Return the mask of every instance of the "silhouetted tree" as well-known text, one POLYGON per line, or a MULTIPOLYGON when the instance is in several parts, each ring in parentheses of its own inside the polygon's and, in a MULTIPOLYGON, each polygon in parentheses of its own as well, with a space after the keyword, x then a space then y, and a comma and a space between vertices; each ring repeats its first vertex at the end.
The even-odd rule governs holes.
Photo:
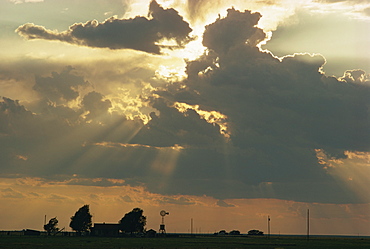
POLYGON ((250 230, 249 232, 248 230, 248 235, 263 235, 264 233, 262 231, 258 230, 250 230))
POLYGON ((232 231, 228 233, 231 235, 240 235, 241 234, 239 230, 232 230, 232 231))
POLYGON ((92 216, 89 211, 89 205, 84 205, 76 212, 74 216, 71 217, 70 227, 75 231, 76 231, 78 235, 81 235, 81 232, 88 232, 90 229, 92 225, 92 216))
POLYGON ((44 225, 44 230, 48 233, 46 234, 51 235, 51 233, 52 233, 56 234, 54 233, 58 232, 59 228, 57 228, 58 221, 56 217, 49 219, 49 223, 44 225))
POLYGON ((133 210, 128 213, 125 214, 123 218, 119 221, 121 231, 127 233, 135 233, 144 232, 144 228, 146 224, 146 218, 143 214, 143 210, 139 208, 134 208, 133 210))

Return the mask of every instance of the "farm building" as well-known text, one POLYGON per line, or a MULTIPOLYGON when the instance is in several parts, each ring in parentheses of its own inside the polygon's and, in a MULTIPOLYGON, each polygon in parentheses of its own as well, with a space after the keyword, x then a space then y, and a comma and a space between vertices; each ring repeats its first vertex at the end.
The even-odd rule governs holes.
POLYGON ((94 227, 91 228, 91 234, 94 236, 112 236, 112 237, 120 235, 119 234, 119 224, 115 223, 94 223, 94 227))

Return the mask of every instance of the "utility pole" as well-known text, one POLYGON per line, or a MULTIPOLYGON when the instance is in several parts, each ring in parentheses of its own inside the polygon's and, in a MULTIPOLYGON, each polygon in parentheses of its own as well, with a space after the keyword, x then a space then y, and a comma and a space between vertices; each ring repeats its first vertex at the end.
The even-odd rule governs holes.
POLYGON ((309 218, 310 214, 309 209, 307 209, 307 240, 309 240, 310 230, 310 226, 309 221, 310 223, 310 216, 309 218))
POLYGON ((193 218, 191 218, 191 236, 193 233, 193 218))

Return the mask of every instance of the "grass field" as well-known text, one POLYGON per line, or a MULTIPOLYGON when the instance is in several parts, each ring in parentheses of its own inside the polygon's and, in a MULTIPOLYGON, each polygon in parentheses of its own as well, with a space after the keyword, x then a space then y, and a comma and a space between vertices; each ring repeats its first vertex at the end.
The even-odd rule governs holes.
POLYGON ((25 248, 37 249, 48 248, 59 249, 63 248, 70 249, 80 249, 84 248, 93 249, 140 249, 175 248, 179 249, 186 248, 202 249, 223 248, 241 248, 260 249, 264 248, 269 249, 304 248, 333 249, 370 248, 370 239, 352 238, 348 238, 322 237, 312 238, 308 241, 302 237, 272 237, 269 239, 265 237, 195 237, 173 238, 110 238, 88 237, 54 237, 32 236, 0 236, 0 248, 18 249, 25 248))

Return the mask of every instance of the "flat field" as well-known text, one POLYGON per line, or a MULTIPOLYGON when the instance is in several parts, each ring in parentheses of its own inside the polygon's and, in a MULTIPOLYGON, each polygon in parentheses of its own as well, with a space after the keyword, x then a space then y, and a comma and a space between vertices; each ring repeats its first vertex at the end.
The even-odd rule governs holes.
POLYGON ((370 248, 370 238, 320 237, 312 238, 308 241, 302 237, 287 236, 266 238, 267 237, 234 237, 230 236, 226 237, 204 237, 200 236, 194 237, 164 238, 111 238, 89 237, 55 237, 33 236, 0 236, 0 248, 23 249, 41 249, 45 248, 62 249, 81 249, 85 248, 92 249, 148 249, 167 248, 188 249, 192 248, 197 249, 237 248, 260 249, 264 248, 269 249, 294 249, 298 248, 321 249, 347 249, 370 248))

